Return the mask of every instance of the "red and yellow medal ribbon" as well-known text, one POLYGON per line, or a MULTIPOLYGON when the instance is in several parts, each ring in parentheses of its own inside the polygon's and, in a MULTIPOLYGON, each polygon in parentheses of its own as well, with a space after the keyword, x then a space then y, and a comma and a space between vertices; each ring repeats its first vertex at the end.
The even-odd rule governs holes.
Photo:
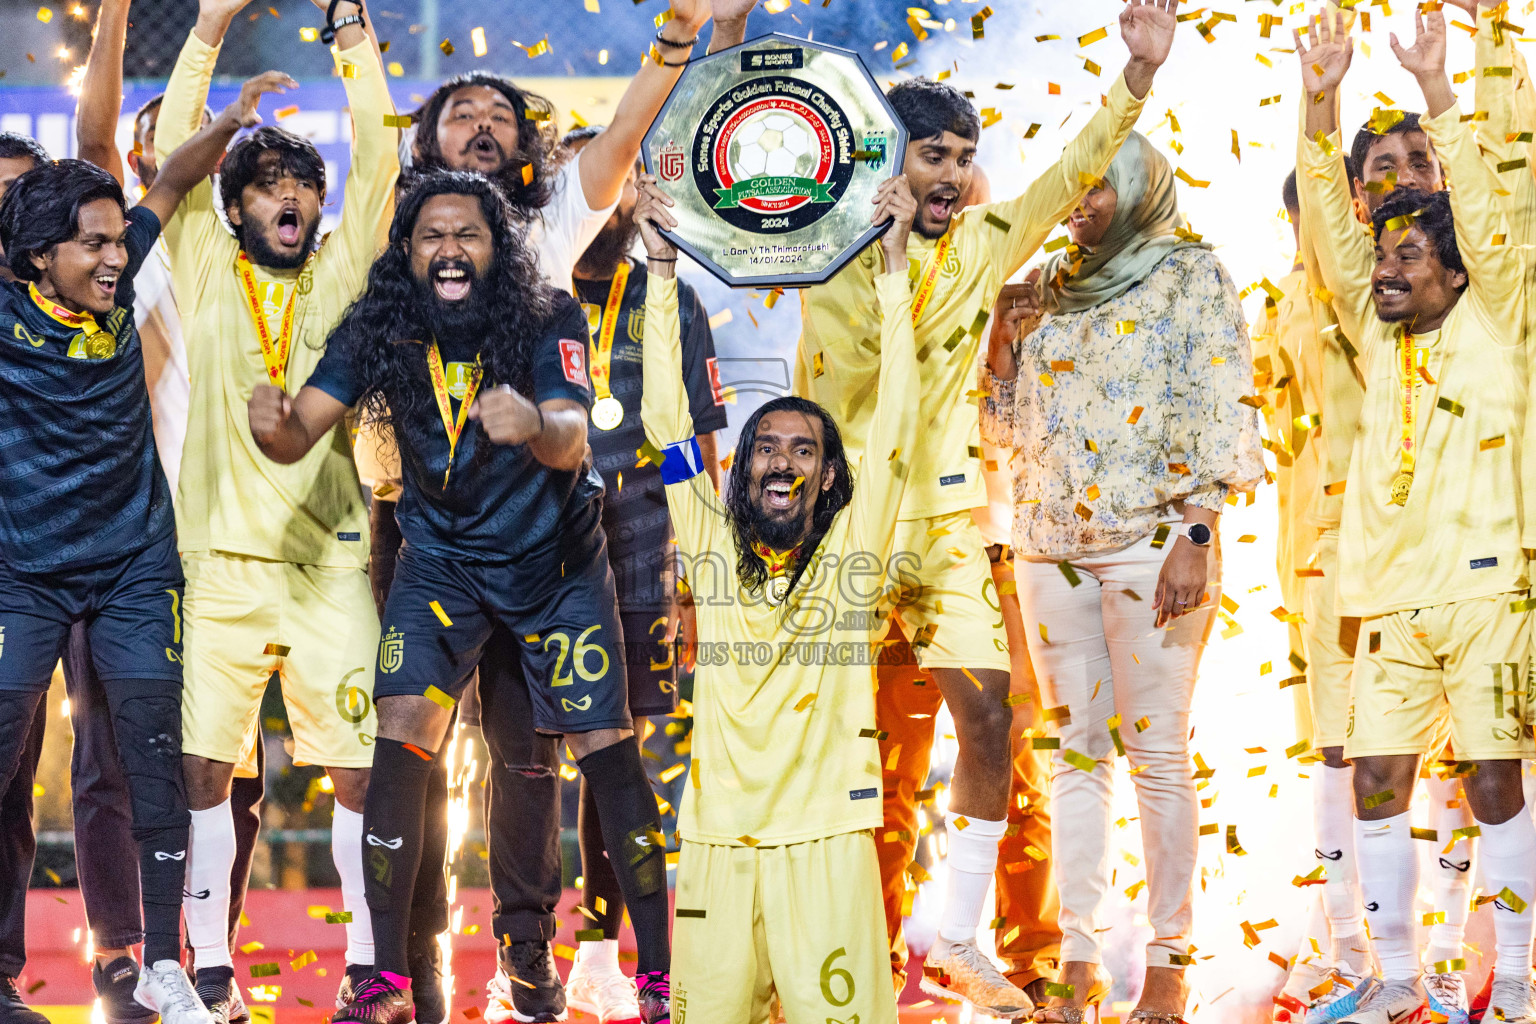
POLYGON ((100 331, 92 315, 75 313, 53 302, 42 295, 34 283, 29 283, 28 288, 29 294, 34 303, 47 315, 64 326, 84 330, 90 335, 100 331))
POLYGON ((296 307, 297 283, 292 287, 282 315, 278 337, 274 340, 258 295, 256 279, 246 254, 242 251, 237 257, 236 270, 241 281, 248 308, 253 319, 260 344, 264 363, 271 383, 286 391, 285 373, 292 341, 293 325, 296 307))
POLYGON ((452 400, 443 363, 437 343, 434 339, 427 347, 429 374, 437 404, 449 443, 449 458, 443 481, 443 489, 447 486, 457 442, 463 431, 469 409, 472 404, 483 375, 483 369, 478 364, 468 373, 468 381, 456 418, 452 408, 452 400))
POLYGON ((611 396, 610 385, 610 371, 613 341, 619 317, 619 310, 631 270, 629 262, 626 258, 621 262, 614 275, 603 310, 598 333, 591 343, 591 377, 595 399, 601 401, 611 396))
POLYGON ((759 542, 753 542, 753 552, 766 563, 770 576, 778 576, 783 574, 797 557, 800 550, 800 544, 787 552, 778 552, 759 542))
POLYGON ((29 283, 28 292, 33 302, 49 317, 62 325, 82 332, 69 346, 68 357, 98 360, 110 358, 116 352, 116 337, 101 328, 91 314, 74 312, 49 300, 40 293, 34 283, 29 283))
POLYGON ((1410 331, 1403 329, 1400 336, 1398 374, 1399 378, 1402 434, 1400 456, 1400 471, 1393 483, 1391 499, 1394 504, 1405 505, 1411 485, 1416 463, 1416 410, 1415 379, 1417 375, 1414 340, 1410 331))
POLYGON ((911 314, 912 322, 915 326, 934 292, 937 276, 947 256, 951 243, 951 237, 947 232, 938 242, 935 248, 933 259, 912 301, 911 314))

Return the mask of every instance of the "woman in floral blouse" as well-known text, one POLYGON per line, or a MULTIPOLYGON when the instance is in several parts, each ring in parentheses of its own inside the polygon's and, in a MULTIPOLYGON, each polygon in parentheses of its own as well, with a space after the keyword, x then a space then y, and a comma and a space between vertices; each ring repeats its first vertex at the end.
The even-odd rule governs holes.
POLYGON ((1193 686, 1219 595, 1218 514, 1229 495, 1253 489, 1263 475, 1248 335, 1236 290, 1218 258, 1181 229, 1173 171, 1145 137, 1133 133, 1098 187, 1092 190, 1067 223, 1072 244, 1022 287, 1005 290, 983 373, 982 438, 1013 449, 1017 591, 1050 725, 1061 744, 1053 753, 1054 870, 1061 894, 1062 982, 1072 990, 1036 1012, 1036 1021, 1074 1023, 1109 990, 1102 964, 1100 909, 1109 887, 1112 771, 1118 747, 1131 761, 1147 867, 1147 915, 1153 931, 1141 1001, 1129 1020, 1177 1020, 1185 1005, 1198 805, 1186 746, 1193 686), (1045 313, 1036 329, 1020 340, 1012 336, 1020 315, 1037 305, 1045 313))

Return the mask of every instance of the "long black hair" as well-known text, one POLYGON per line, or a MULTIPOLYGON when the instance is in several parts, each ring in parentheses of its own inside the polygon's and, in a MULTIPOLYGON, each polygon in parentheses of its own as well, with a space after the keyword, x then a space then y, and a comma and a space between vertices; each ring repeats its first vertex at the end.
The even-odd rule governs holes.
POLYGON ((758 426, 763 416, 780 411, 790 411, 818 420, 822 425, 823 460, 834 467, 834 479, 830 488, 821 492, 819 481, 805 481, 803 486, 817 488, 819 492, 813 511, 811 530, 790 568, 790 590, 795 586, 839 511, 851 502, 854 480, 839 429, 831 415, 818 403, 796 396, 785 396, 770 400, 755 411, 741 428, 732 462, 724 501, 738 552, 736 571, 738 582, 747 592, 758 593, 768 580, 768 568, 752 548, 759 541, 752 527, 758 514, 752 500, 751 465, 758 426))
POLYGON ((1454 217, 1448 192, 1429 193, 1421 190, 1398 188, 1372 214, 1372 226, 1378 243, 1388 232, 1388 224, 1401 216, 1409 219, 1411 226, 1419 227, 1430 242, 1440 263, 1448 272, 1465 274, 1466 270, 1456 238, 1454 217))
MULTIPOLYGON (((345 350, 355 375, 365 388, 358 404, 366 420, 390 430, 404 458, 414 454, 402 424, 435 425, 439 416, 428 374, 425 343, 433 338, 428 306, 412 272, 408 244, 421 210, 431 198, 442 195, 474 196, 491 230, 493 253, 490 269, 473 286, 489 293, 484 301, 490 314, 479 337, 479 360, 485 372, 483 388, 505 384, 533 399, 531 345, 555 314, 558 295, 545 281, 503 194, 488 178, 470 172, 440 171, 420 176, 398 204, 387 247, 371 266, 366 288, 328 338, 327 345, 345 350)), ((492 446, 478 445, 474 462, 486 456, 492 446)))
POLYGON ((66 159, 40 165, 16 178, 0 203, 0 244, 15 276, 24 281, 37 282, 43 274, 32 261, 32 256, 41 256, 78 235, 80 209, 87 204, 100 199, 112 200, 120 210, 127 211, 122 188, 109 173, 89 163, 74 159, 66 159))
POLYGON ((455 76, 440 86, 412 116, 417 129, 412 153, 414 170, 424 173, 447 168, 438 136, 438 121, 451 96, 460 89, 478 86, 492 89, 502 94, 513 107, 518 119, 518 152, 510 155, 507 164, 494 177, 521 220, 533 220, 553 196, 553 181, 549 172, 557 163, 556 125, 553 105, 543 97, 520 88, 509 78, 486 71, 478 70, 455 76), (524 181, 524 164, 532 166, 530 180, 524 181))

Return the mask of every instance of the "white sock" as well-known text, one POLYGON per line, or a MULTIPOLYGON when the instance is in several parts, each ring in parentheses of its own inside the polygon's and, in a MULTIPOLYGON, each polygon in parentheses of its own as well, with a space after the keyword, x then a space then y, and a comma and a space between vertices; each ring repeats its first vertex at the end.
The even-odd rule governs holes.
POLYGON ((351 921, 346 924, 347 944, 345 959, 348 965, 372 965, 375 959, 370 913, 366 902, 362 848, 364 828, 362 814, 348 809, 336 802, 333 809, 332 848, 333 861, 340 877, 344 909, 351 913, 351 921))
POLYGON ((235 859, 236 840, 230 800, 205 810, 192 810, 183 907, 188 940, 194 949, 196 967, 234 966, 228 944, 231 876, 235 859))
POLYGON ((996 868, 999 842, 1007 830, 1007 818, 991 821, 963 816, 951 811, 946 813, 948 845, 948 894, 938 930, 939 938, 951 943, 962 943, 975 941, 984 902, 996 868), (963 820, 964 828, 957 824, 963 820))
POLYGON ((1417 853, 1413 847, 1410 814, 1405 812, 1384 820, 1356 822, 1357 853, 1361 888, 1372 941, 1384 978, 1388 981, 1413 981, 1418 977, 1419 967, 1413 912, 1419 872, 1417 853))
POLYGON ((577 961, 586 965, 619 972, 618 943, 616 939, 603 939, 601 940, 584 940, 579 943, 577 953, 577 961))
POLYGON ((1442 779, 1431 775, 1426 784, 1429 800, 1428 827, 1438 833, 1438 841, 1429 852, 1429 870, 1434 912, 1444 915, 1444 921, 1433 924, 1430 929, 1427 961, 1431 963, 1462 958, 1464 932, 1469 913, 1470 890, 1473 876, 1473 843, 1466 837, 1458 838, 1448 853, 1444 851, 1454 831, 1472 825, 1472 818, 1464 800, 1460 799, 1456 777, 1442 779))
POLYGON ((1504 978, 1529 976, 1531 965, 1531 946, 1536 905, 1536 826, 1524 807, 1506 822, 1494 825, 1480 822, 1482 871, 1487 895, 1497 895, 1507 888, 1525 905, 1517 904, 1522 912, 1516 913, 1503 898, 1495 899, 1493 916, 1496 954, 1495 975, 1504 978))
POLYGON ((1325 868, 1326 879, 1322 893, 1322 902, 1328 921, 1331 958, 1348 964, 1359 973, 1369 959, 1369 947, 1361 926, 1363 911, 1355 846, 1355 822, 1353 812, 1353 767, 1334 768, 1319 764, 1314 770, 1314 827, 1318 860, 1325 868))

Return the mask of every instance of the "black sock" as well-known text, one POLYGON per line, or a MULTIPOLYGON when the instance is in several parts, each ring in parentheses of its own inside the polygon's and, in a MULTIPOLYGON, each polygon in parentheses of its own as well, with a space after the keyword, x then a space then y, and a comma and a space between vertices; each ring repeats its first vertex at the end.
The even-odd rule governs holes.
POLYGON ((597 804, 591 793, 590 786, 584 778, 580 786, 578 818, 578 836, 583 879, 582 904, 596 919, 594 927, 602 929, 604 939, 617 939, 624 909, 623 894, 606 851, 597 804))
POLYGON ((195 973, 195 989, 204 1006, 212 1006, 217 1003, 226 1002, 230 999, 230 990, 234 975, 233 966, 220 966, 216 967, 197 969, 195 973))
POLYGON ((411 901, 411 933, 424 940, 425 936, 435 936, 448 929, 446 866, 448 836, 447 807, 449 799, 448 782, 444 753, 440 750, 433 760, 432 772, 424 802, 422 852, 411 901))
POLYGON ((365 891, 375 942, 375 968, 409 977, 407 941, 410 929, 411 899, 421 861, 426 795, 432 776, 432 754, 413 745, 378 736, 364 812, 365 891))
POLYGON ((670 970, 669 915, 666 880, 665 849, 655 799, 634 741, 625 740, 587 755, 577 763, 598 809, 605 850, 616 852, 608 858, 624 896, 636 937, 638 950, 637 973, 670 970))

